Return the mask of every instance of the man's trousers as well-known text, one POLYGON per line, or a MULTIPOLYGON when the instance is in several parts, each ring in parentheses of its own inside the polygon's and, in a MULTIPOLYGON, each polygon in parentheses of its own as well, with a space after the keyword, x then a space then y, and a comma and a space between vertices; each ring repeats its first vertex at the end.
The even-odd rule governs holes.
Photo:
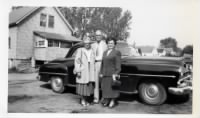
POLYGON ((100 89, 99 84, 100 86, 99 81, 99 75, 101 67, 101 61, 97 62, 95 64, 95 70, 96 68, 95 75, 95 83, 94 96, 94 101, 97 101, 95 102, 99 101, 99 87, 100 89))

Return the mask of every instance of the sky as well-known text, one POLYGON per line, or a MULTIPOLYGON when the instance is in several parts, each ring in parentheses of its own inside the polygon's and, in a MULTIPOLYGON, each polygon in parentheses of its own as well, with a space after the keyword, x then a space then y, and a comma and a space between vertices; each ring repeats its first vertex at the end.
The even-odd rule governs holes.
POLYGON ((197 38, 198 32, 197 34, 197 29, 199 25, 199 13, 197 9, 198 9, 199 5, 199 1, 187 0, 172 0, 174 1, 168 0, 144 0, 146 1, 143 0, 139 1, 134 1, 130 4, 122 5, 123 10, 127 10, 131 11, 132 15, 131 27, 130 34, 130 38, 129 36, 128 41, 131 45, 134 41, 137 45, 147 45, 158 46, 160 40, 169 37, 175 38, 177 41, 178 47, 183 48, 184 46, 189 44, 192 45, 197 38))
MULTIPOLYGON (((136 43, 136 46, 147 45, 158 47, 160 40, 166 38, 171 37, 177 39, 178 47, 182 48, 187 45, 193 45, 196 40, 200 37, 198 33, 200 26, 200 0, 83 0, 85 1, 80 0, 76 0, 76 3, 72 0, 63 0, 66 2, 52 1, 47 3, 42 1, 36 1, 32 0, 35 2, 33 3, 27 2, 31 6, 39 5, 46 6, 57 6, 74 7, 72 6, 81 7, 120 7, 124 10, 129 10, 132 14, 132 18, 130 28, 131 28, 130 32, 130 36, 127 41, 130 44, 136 43)), ((20 2, 11 3, 16 5, 26 6, 26 1, 20 2)))

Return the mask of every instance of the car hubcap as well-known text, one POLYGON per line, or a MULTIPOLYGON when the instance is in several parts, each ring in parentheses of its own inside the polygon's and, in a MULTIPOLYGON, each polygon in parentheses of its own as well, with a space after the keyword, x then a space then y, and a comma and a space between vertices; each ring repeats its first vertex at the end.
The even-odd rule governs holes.
POLYGON ((146 91, 146 95, 150 98, 156 98, 154 97, 158 96, 159 91, 157 86, 155 85, 149 85, 151 86, 147 87, 146 91))
POLYGON ((62 86, 62 82, 61 79, 54 79, 53 81, 53 85, 54 89, 58 91, 59 90, 60 90, 62 86))

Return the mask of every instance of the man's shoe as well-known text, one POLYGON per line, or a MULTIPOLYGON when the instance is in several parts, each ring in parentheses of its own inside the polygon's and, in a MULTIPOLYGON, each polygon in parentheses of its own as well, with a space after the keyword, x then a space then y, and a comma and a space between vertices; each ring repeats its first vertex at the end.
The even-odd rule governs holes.
POLYGON ((97 100, 93 100, 94 105, 95 104, 99 104, 99 101, 97 100))

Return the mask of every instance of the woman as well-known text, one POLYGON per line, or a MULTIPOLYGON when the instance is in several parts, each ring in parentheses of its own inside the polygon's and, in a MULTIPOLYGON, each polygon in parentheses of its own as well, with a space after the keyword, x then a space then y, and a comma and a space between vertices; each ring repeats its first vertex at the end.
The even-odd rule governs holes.
POLYGON ((88 37, 84 37, 83 42, 85 47, 78 49, 77 54, 76 54, 74 63, 75 65, 74 72, 77 76, 76 77, 76 84, 77 82, 76 89, 76 93, 81 96, 81 105, 85 106, 89 105, 88 98, 90 96, 93 94, 94 94, 94 76, 94 68, 95 58, 93 50, 91 48, 91 43, 88 37))
POLYGON ((100 77, 102 78, 101 82, 102 96, 104 100, 103 106, 107 106, 111 108, 113 108, 116 104, 116 99, 119 95, 119 92, 116 90, 112 88, 112 82, 116 80, 116 76, 120 73, 121 69, 121 53, 115 49, 116 43, 117 43, 115 38, 108 38, 106 42, 108 47, 108 49, 104 52, 103 56, 102 65, 100 73, 100 77))

